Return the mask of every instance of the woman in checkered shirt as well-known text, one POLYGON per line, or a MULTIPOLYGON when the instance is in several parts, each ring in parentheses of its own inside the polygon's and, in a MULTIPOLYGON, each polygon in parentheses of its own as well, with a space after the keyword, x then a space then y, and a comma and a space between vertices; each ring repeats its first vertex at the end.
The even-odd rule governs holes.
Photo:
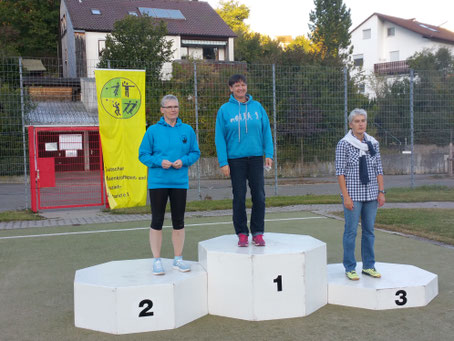
POLYGON ((336 174, 340 188, 344 207, 345 227, 343 237, 343 262, 347 277, 351 280, 359 280, 360 276, 356 272, 355 243, 359 219, 361 218, 362 235, 361 240, 361 256, 363 264, 362 273, 375 278, 381 278, 380 274, 375 268, 374 241, 374 227, 377 208, 383 206, 385 202, 385 196, 382 166, 378 141, 366 133, 367 123, 367 112, 362 109, 354 109, 349 116, 349 125, 351 129, 339 142, 336 149, 336 174))

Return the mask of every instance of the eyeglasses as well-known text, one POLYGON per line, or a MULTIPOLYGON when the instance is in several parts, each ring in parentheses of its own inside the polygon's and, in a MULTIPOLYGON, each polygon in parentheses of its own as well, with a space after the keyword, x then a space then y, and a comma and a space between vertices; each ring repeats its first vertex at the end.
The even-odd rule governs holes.
POLYGON ((161 108, 168 109, 179 109, 179 106, 164 106, 161 108))

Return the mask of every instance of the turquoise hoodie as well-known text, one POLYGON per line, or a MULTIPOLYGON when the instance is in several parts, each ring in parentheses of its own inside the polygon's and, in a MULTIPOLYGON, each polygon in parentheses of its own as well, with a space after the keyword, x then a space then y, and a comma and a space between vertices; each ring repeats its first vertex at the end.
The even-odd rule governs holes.
POLYGON ((221 106, 217 114, 215 134, 215 141, 218 159, 220 167, 228 165, 228 159, 233 159, 254 156, 264 156, 272 159, 274 151, 270 125, 267 113, 260 103, 254 100, 251 95, 247 95, 249 99, 244 103, 237 101, 231 94, 229 101, 221 106))
POLYGON ((157 123, 149 127, 146 132, 139 148, 139 160, 148 167, 148 189, 165 188, 189 188, 188 173, 188 168, 198 160, 200 156, 200 152, 194 130, 190 125, 184 124, 179 117, 174 127, 170 126, 162 116, 157 123), (173 162, 181 158, 183 166, 179 169, 172 168, 164 169, 161 164, 164 159, 173 162))

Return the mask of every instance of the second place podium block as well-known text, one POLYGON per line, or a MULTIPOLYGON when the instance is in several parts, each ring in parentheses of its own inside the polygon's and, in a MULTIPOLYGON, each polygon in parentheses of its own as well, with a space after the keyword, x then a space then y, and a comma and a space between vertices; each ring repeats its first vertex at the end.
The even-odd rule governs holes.
POLYGON ((327 267, 326 244, 312 237, 305 235, 284 234, 276 233, 265 233, 264 237, 267 244, 264 248, 251 245, 245 249, 237 246, 238 239, 236 235, 226 235, 200 242, 199 247, 199 261, 208 273, 208 312, 211 314, 247 320, 266 320, 306 316, 327 304, 327 267))
POLYGON ((207 314, 207 276, 205 271, 197 262, 187 262, 191 267, 191 272, 183 273, 172 269, 172 259, 163 259, 163 264, 167 273, 163 276, 152 276, 152 259, 138 259, 136 260, 114 261, 93 266, 76 271, 74 286, 74 311, 76 327, 84 328, 114 334, 126 334, 177 328, 207 314))

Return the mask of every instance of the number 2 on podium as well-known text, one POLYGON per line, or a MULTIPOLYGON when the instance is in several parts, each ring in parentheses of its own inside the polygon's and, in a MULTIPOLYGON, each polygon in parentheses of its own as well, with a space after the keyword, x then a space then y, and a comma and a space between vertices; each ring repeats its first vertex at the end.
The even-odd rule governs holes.
POLYGON ((153 302, 152 301, 148 299, 144 299, 139 303, 139 307, 141 308, 145 306, 145 308, 139 313, 139 317, 145 317, 152 316, 155 314, 151 311, 150 311, 153 306, 153 302))
POLYGON ((272 282, 277 284, 277 290, 278 292, 282 291, 282 277, 283 276, 279 275, 273 280, 274 281, 272 282))

